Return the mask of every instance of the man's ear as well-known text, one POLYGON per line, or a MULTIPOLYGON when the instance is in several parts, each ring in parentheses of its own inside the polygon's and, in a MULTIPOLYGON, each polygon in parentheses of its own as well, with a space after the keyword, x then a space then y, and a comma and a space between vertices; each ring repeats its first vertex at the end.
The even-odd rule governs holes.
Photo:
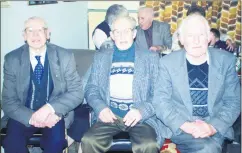
POLYGON ((50 29, 46 29, 46 39, 49 40, 50 40, 51 32, 51 30, 50 29))
POLYGON ((27 40, 27 36, 25 30, 22 31, 22 35, 24 39, 25 42, 27 40))
POLYGON ((114 36, 112 31, 110 31, 110 36, 112 39, 113 40, 114 40, 114 36))
POLYGON ((182 37, 178 34, 177 38, 178 36, 178 39, 183 46, 184 44, 184 38, 182 37))
POLYGON ((137 34, 137 30, 135 28, 133 31, 133 40, 135 38, 137 34))

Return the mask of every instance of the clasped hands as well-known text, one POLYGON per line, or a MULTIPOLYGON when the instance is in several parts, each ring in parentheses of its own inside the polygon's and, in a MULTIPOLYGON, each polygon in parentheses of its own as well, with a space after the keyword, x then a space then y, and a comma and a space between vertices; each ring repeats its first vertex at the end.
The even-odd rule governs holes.
POLYGON ((53 128, 51 127, 56 126, 54 125, 62 119, 54 113, 49 106, 45 105, 44 106, 40 108, 40 109, 33 113, 29 121, 29 124, 33 125, 35 127, 41 128, 46 127, 53 128))
POLYGON ((163 45, 159 46, 151 46, 149 49, 149 50, 157 52, 162 52, 167 50, 167 47, 163 45))
MULTIPOLYGON (((142 118, 142 116, 139 111, 140 110, 135 109, 131 109, 125 116, 123 119, 123 123, 124 122, 126 126, 130 126, 132 127, 136 125, 142 118)), ((104 108, 99 114, 99 118, 102 122, 107 123, 114 123, 117 119, 115 115, 113 113, 109 108, 104 108)))
POLYGON ((205 122, 206 121, 199 120, 197 120, 193 122, 185 122, 180 128, 185 132, 192 135, 195 138, 204 138, 209 137, 213 135, 217 132, 215 128, 211 125, 205 122))

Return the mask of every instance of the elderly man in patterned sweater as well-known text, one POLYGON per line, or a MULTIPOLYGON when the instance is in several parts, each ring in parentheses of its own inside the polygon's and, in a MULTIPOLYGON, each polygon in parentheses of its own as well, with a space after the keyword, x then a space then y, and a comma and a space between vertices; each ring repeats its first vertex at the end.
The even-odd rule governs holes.
POLYGON ((115 44, 109 48, 104 47, 101 51, 96 53, 92 67, 92 71, 85 90, 85 97, 89 105, 93 108, 96 119, 96 123, 92 126, 82 139, 82 148, 84 153, 100 153, 108 151, 112 144, 113 136, 123 131, 128 132, 132 143, 132 149, 134 153, 157 153, 164 140, 160 134, 158 128, 162 128, 162 123, 158 121, 154 113, 154 109, 151 103, 152 102, 153 94, 154 80, 157 75, 159 57, 158 53, 146 51, 147 50, 138 50, 133 40, 136 36, 136 32, 135 28, 136 22, 132 17, 122 17, 115 20, 112 25, 110 34, 115 44))

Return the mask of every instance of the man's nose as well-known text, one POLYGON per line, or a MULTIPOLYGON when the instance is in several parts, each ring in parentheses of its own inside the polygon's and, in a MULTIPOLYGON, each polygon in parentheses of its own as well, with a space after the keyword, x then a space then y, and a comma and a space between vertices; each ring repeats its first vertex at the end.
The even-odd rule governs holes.
POLYGON ((125 32, 123 31, 121 31, 120 34, 120 39, 122 40, 125 36, 125 32))
POLYGON ((199 44, 200 43, 200 39, 199 36, 195 36, 193 37, 193 41, 195 44, 199 44))
POLYGON ((35 30, 33 32, 33 36, 39 36, 39 31, 35 30))

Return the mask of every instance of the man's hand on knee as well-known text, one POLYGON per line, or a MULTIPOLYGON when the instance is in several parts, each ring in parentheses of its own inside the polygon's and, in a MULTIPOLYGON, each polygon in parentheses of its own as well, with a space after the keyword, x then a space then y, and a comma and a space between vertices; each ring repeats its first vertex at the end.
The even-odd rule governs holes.
POLYGON ((217 132, 215 128, 211 125, 201 120, 197 120, 194 122, 197 127, 196 129, 198 130, 192 134, 195 138, 204 138, 209 137, 213 135, 217 132))
POLYGON ((135 109, 131 109, 125 116, 123 120, 126 126, 130 126, 132 127, 136 125, 142 118, 142 116, 139 111, 140 110, 135 109))
POLYGON ((114 122, 117 118, 116 117, 111 110, 107 107, 108 108, 104 108, 99 114, 99 118, 102 122, 107 123, 114 123, 114 122))

